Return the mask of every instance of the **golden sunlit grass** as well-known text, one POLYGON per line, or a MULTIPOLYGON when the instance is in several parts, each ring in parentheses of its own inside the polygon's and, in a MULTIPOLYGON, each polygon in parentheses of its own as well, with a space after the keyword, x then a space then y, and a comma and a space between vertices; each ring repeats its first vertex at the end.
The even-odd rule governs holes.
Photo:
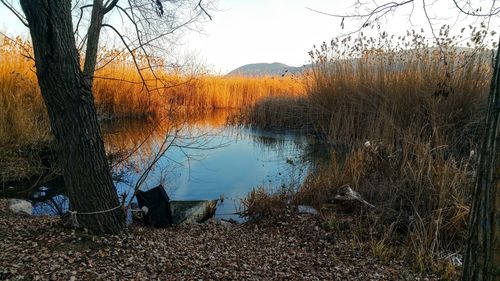
MULTIPOLYGON (((263 77, 257 78, 213 76, 209 75, 189 75, 181 74, 177 71, 156 69, 154 78, 152 71, 142 69, 141 73, 146 83, 146 88, 129 56, 114 50, 103 50, 101 57, 103 66, 98 68, 95 74, 93 90, 98 113, 104 119, 153 117, 184 111, 188 108, 190 113, 197 113, 221 109, 238 109, 251 106, 263 98, 282 96, 299 96, 305 94, 305 86, 301 79, 296 77, 263 77)), ((5 38, 0 47, 0 135, 0 144, 23 143, 35 143, 48 138, 49 134, 48 118, 37 84, 34 62, 22 55, 30 53, 30 45, 20 40, 13 42, 5 38)), ((138 62, 142 68, 148 64, 144 59, 138 58, 138 62)))
POLYGON ((105 73, 97 72, 108 77, 119 77, 124 80, 135 81, 136 84, 127 83, 117 80, 97 79, 94 85, 94 92, 99 112, 115 117, 123 117, 152 115, 159 114, 170 109, 172 105, 190 107, 198 112, 220 109, 237 109, 251 106, 262 98, 289 95, 294 96, 303 95, 305 91, 304 84, 298 78, 286 77, 282 78, 272 77, 251 78, 243 77, 225 77, 204 75, 188 77, 169 74, 163 77, 167 84, 164 88, 148 94, 142 86, 133 67, 129 65, 118 69, 107 68, 105 73))
MULTIPOLYGON (((238 109, 251 106, 263 98, 281 96, 299 96, 305 94, 305 87, 301 77, 227 77, 198 74, 187 75, 177 73, 179 71, 155 70, 155 78, 150 70, 141 71, 148 88, 146 90, 134 65, 127 56, 122 57, 118 56, 106 67, 96 72, 96 79, 94 85, 94 93, 98 110, 102 114, 116 118, 125 117, 140 117, 154 115, 161 115, 166 112, 177 111, 179 106, 191 108, 196 113, 210 111, 216 109, 238 109)), ((147 65, 146 61, 141 63, 147 65)))
POLYGON ((20 55, 20 46, 27 47, 22 41, 18 40, 16 44, 21 44, 18 46, 7 41, 3 42, 0 49, 0 144, 10 143, 17 144, 21 143, 28 144, 32 144, 48 138, 48 120, 41 95, 39 93, 38 86, 36 80, 36 75, 33 70, 33 64, 26 58, 20 55))

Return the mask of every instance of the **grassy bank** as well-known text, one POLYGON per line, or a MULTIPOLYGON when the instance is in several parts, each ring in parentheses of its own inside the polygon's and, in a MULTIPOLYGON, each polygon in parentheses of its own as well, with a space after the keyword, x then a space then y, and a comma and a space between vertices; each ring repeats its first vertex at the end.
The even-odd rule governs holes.
POLYGON ((342 144, 350 148, 348 154, 333 150, 329 162, 316 165, 302 186, 295 193, 264 194, 259 189, 248 196, 246 205, 251 206, 250 215, 276 214, 284 204, 275 203, 291 201, 297 204, 309 204, 319 208, 333 231, 349 228, 354 238, 376 254, 383 256, 404 255, 419 270, 431 269, 441 271, 447 279, 457 271, 451 261, 460 259, 465 236, 477 156, 476 152, 482 129, 491 74, 491 56, 478 41, 475 49, 458 48, 452 44, 455 39, 442 32, 441 48, 431 48, 420 34, 412 33, 406 38, 392 39, 388 37, 346 39, 325 44, 311 53, 313 60, 313 78, 308 85, 307 95, 300 98, 275 98, 259 101, 256 106, 244 114, 243 119, 247 124, 278 129, 306 129, 319 136, 319 140, 332 147, 342 144), (374 210, 363 210, 353 218, 337 211, 335 197, 346 184, 359 193, 363 198, 375 206, 374 210))

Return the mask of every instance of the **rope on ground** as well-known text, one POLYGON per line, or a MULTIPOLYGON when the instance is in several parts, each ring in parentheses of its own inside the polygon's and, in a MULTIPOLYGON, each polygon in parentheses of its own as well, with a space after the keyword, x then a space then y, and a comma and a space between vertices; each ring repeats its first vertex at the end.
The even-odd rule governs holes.
POLYGON ((217 214, 217 216, 221 216, 234 215, 241 215, 244 213, 242 212, 235 212, 233 213, 223 213, 217 214))
POLYGON ((79 212, 70 210, 67 212, 69 212, 73 227, 76 228, 80 227, 79 226, 77 215, 92 215, 101 214, 113 211, 121 207, 121 205, 119 205, 115 207, 107 210, 102 211, 90 212, 79 212))

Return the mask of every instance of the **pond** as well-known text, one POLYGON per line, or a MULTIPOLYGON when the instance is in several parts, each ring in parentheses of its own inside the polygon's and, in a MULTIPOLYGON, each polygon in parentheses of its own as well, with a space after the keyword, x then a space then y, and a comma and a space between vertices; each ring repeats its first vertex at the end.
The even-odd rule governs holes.
MULTIPOLYGON (((237 213, 241 210, 241 201, 253 188, 261 186, 270 189, 298 187, 306 175, 309 165, 304 156, 304 152, 310 140, 304 134, 288 132, 272 132, 238 126, 225 125, 229 112, 214 112, 214 113, 176 123, 175 127, 170 121, 157 122, 135 121, 126 120, 102 124, 107 152, 119 156, 115 158, 122 160, 112 162, 114 178, 119 195, 127 201, 132 197, 133 191, 139 182, 140 189, 144 191, 162 184, 165 188, 171 200, 210 200, 224 198, 218 205, 215 216, 219 218, 241 220, 237 213)), ((50 206, 45 201, 50 191, 59 188, 57 183, 39 187, 37 192, 31 195, 32 199, 45 199, 34 205, 34 212, 37 216, 54 212, 53 203, 59 204, 60 211, 67 209, 67 201, 63 195, 55 193, 50 194, 50 206)))

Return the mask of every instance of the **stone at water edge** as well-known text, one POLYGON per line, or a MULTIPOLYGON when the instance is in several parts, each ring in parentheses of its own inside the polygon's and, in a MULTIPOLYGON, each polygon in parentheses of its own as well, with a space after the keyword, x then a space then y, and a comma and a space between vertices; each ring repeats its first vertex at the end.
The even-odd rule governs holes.
POLYGON ((19 199, 9 199, 8 202, 8 207, 10 211, 17 214, 32 215, 33 208, 32 204, 28 201, 19 199))
POLYGON ((305 205, 298 205, 297 207, 298 213, 304 214, 308 214, 317 215, 319 214, 317 210, 314 207, 305 205))

